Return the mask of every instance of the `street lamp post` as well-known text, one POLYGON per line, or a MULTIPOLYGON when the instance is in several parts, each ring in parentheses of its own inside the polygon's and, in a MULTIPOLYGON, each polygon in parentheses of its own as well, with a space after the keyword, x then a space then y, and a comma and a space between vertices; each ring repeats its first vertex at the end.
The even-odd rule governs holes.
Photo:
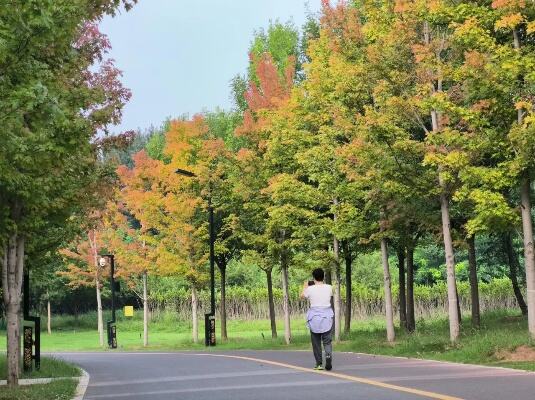
MULTIPOLYGON (((215 241, 214 222, 213 208, 211 194, 211 183, 209 189, 208 201, 209 221, 209 244, 210 282, 210 312, 205 314, 205 346, 216 346, 215 323, 215 262, 214 245, 215 241)), ((198 177, 193 172, 181 169, 176 169, 175 173, 188 177, 198 177)))
POLYGON ((107 321, 107 334, 108 346, 113 349, 117 348, 116 327, 115 296, 116 285, 114 277, 114 254, 102 254, 99 263, 102 268, 107 264, 106 258, 110 259, 110 280, 111 292, 112 294, 111 299, 112 317, 110 321, 107 321))

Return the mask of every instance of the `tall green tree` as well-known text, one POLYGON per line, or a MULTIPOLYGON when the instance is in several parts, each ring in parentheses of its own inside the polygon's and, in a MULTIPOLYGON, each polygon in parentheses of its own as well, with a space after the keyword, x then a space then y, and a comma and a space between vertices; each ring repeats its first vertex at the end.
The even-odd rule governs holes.
POLYGON ((123 104, 129 95, 117 80, 120 73, 110 61, 102 61, 109 44, 98 31, 95 24, 104 14, 112 14, 121 3, 129 8, 135 1, 51 1, 33 0, 29 1, 5 1, 0 4, 0 30, 2 37, 0 48, 0 69, 2 76, 0 87, 0 115, 4 134, 0 135, 0 178, 1 228, 0 232, 3 294, 7 317, 8 384, 17 386, 19 373, 21 284, 26 250, 38 238, 34 235, 50 221, 64 225, 84 200, 83 193, 95 178, 95 153, 90 141, 98 129, 104 129, 109 122, 118 122, 123 104), (97 72, 89 67, 96 62, 103 62, 97 72))
POLYGON ((248 102, 246 98, 246 94, 250 88, 251 83, 257 86, 261 85, 261 78, 259 75, 259 68, 264 62, 265 55, 269 54, 272 62, 282 79, 289 67, 297 71, 301 70, 300 60, 302 59, 302 52, 304 48, 300 45, 299 31, 292 22, 283 23, 276 21, 270 23, 267 29, 260 29, 255 32, 253 39, 249 48, 249 65, 245 76, 239 75, 235 76, 230 82, 231 92, 231 97, 237 110, 242 113, 248 108, 248 102))
MULTIPOLYGON (((289 304, 288 269, 290 264, 291 254, 287 244, 290 239, 284 227, 274 221, 283 214, 275 214, 270 189, 275 182, 271 179, 278 173, 282 171, 278 165, 274 165, 265 157, 268 141, 273 130, 272 116, 277 118, 276 111, 288 100, 295 73, 294 63, 289 63, 285 73, 281 76, 270 54, 262 54, 262 60, 257 67, 258 85, 251 79, 248 90, 245 95, 248 107, 244 112, 242 124, 236 129, 236 135, 245 138, 246 143, 236 155, 238 169, 245 173, 243 178, 234 181, 235 189, 246 204, 243 208, 240 225, 245 243, 262 256, 281 266, 284 300, 285 320, 285 339, 288 344, 291 339, 289 304)), ((271 269, 265 269, 269 288, 271 276, 271 269)), ((273 313, 272 316, 272 335, 276 335, 273 313)))
POLYGON ((535 339, 535 254, 533 238, 532 205, 531 197, 532 191, 532 176, 534 168, 532 151, 535 147, 533 131, 534 127, 534 112, 533 89, 535 82, 532 65, 535 60, 533 49, 533 35, 535 31, 535 9, 533 5, 520 0, 494 0, 492 5, 499 17, 495 24, 496 30, 508 33, 510 40, 501 45, 497 54, 501 71, 507 74, 507 82, 513 94, 512 102, 516 111, 516 121, 511 121, 511 127, 508 136, 514 155, 511 165, 517 172, 520 195, 520 200, 527 290, 528 326, 531 337, 535 339), (513 50, 511 53, 511 43, 513 50))
POLYGON ((233 132, 241 121, 240 115, 235 112, 226 112, 218 109, 212 112, 203 113, 203 117, 207 128, 204 137, 204 150, 199 153, 198 164, 204 164, 206 168, 205 172, 211 176, 210 185, 210 200, 214 210, 215 252, 215 261, 220 273, 221 298, 220 302, 221 338, 224 342, 228 339, 226 303, 226 285, 227 268, 230 262, 238 256, 242 248, 242 240, 239 234, 239 217, 242 207, 241 197, 234 192, 232 182, 241 178, 241 173, 236 168, 234 157, 244 144, 244 138, 236 137, 233 132))
MULTIPOLYGON (((358 213, 349 194, 351 190, 347 184, 347 178, 340 168, 341 160, 337 152, 342 144, 348 141, 353 112, 358 108, 358 90, 362 87, 356 78, 355 66, 348 63, 330 47, 328 29, 333 32, 344 27, 324 26, 318 39, 308 41, 308 63, 304 68, 305 79, 294 90, 290 101, 285 107, 268 141, 266 158, 287 175, 281 183, 286 184, 293 193, 281 207, 287 207, 291 204, 301 215, 301 227, 291 235, 308 244, 300 250, 312 254, 326 253, 322 258, 329 260, 325 266, 334 287, 334 310, 335 314, 334 333, 335 341, 340 339, 342 314, 341 299, 341 240, 355 240, 355 221, 349 221, 345 217, 358 213), (353 86, 355 91, 343 90, 353 86)), ((352 292, 350 287, 345 289, 352 292)))

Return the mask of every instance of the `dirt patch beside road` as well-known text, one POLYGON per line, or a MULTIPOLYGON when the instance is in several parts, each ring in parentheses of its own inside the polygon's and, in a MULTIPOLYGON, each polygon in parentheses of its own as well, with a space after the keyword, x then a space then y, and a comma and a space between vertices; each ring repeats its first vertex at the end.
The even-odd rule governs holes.
POLYGON ((523 345, 519 347, 512 351, 505 351, 503 350, 496 353, 496 357, 501 361, 521 361, 519 362, 528 361, 535 361, 535 347, 527 346, 528 345, 523 345))

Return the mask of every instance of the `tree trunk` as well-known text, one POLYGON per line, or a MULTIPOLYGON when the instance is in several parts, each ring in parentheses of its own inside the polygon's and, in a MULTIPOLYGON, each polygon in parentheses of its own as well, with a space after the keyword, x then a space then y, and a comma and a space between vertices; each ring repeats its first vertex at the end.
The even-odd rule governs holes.
MULTIPOLYGON (((524 249, 525 268, 527 292, 528 322, 528 329, 532 338, 535 339, 535 260, 533 236, 533 226, 531 212, 531 181, 527 171, 525 172, 520 184, 521 209, 524 249)), ((520 53, 521 47, 521 43, 520 36, 517 30, 513 29, 514 48, 520 53)), ((517 121, 518 125, 522 125, 524 121, 524 110, 521 108, 517 110, 517 121)))
POLYGON ((467 240, 468 248, 469 270, 469 277, 471 292, 471 309, 472 325, 477 328, 481 327, 480 326, 480 315, 479 292, 477 270, 476 254, 475 243, 475 239, 473 235, 470 235, 467 240))
POLYGON ((282 256, 281 261, 282 284, 283 294, 283 302, 284 318, 285 340, 286 344, 290 344, 291 340, 290 314, 289 297, 288 267, 288 266, 284 256, 282 256))
MULTIPOLYGON (((47 300, 47 331, 50 336, 51 333, 51 303, 49 297, 47 300)), ((47 296, 48 298, 48 293, 47 296)))
POLYGON ((93 230, 87 234, 93 256, 93 260, 94 264, 95 272, 96 300, 97 298, 97 323, 98 327, 100 347, 104 347, 104 331, 103 318, 102 303, 100 285, 101 285, 100 278, 100 269, 98 253, 97 235, 95 231, 93 230))
MULTIPOLYGON (((455 263, 453 245, 451 233, 449 206, 449 201, 445 193, 443 192, 440 197, 444 246, 445 246, 447 281, 449 313, 449 316, 450 339, 452 343, 458 342, 460 328, 459 319, 458 302, 455 272, 455 263)), ((444 187, 441 181, 441 187, 444 187)))
POLYGON ((104 345, 104 337, 103 316, 103 312, 101 294, 100 285, 100 281, 97 277, 95 280, 96 289, 97 309, 97 320, 100 346, 103 347, 104 345))
POLYGON ((502 238, 502 242, 506 253, 508 258, 509 270, 509 277, 511 281, 514 293, 516 299, 522 314, 524 316, 528 315, 528 310, 518 280, 518 271, 520 266, 517 255, 514 249, 513 244, 512 237, 510 233, 506 233, 502 238))
MULTIPOLYGON (((324 272, 325 272, 324 283, 327 284, 332 285, 333 281, 332 282, 332 277, 333 273, 332 266, 328 266, 324 272)), ((331 299, 331 304, 334 310, 334 304, 332 300, 331 299)))
MULTIPOLYGON (((438 171, 439 179, 439 185, 441 189, 440 201, 444 244, 445 248, 448 296, 450 339, 453 344, 458 341, 460 329, 457 292, 455 276, 455 263, 453 245, 451 234, 451 228, 449 206, 449 199, 447 195, 447 188, 441 177, 440 166, 438 171)), ((431 112, 432 132, 438 132, 441 128, 441 111, 434 109, 431 112)), ((431 31, 427 20, 424 24, 424 31, 423 33, 425 45, 431 46, 431 31)), ((432 95, 443 91, 443 85, 441 77, 432 81, 432 95)), ((436 52, 437 62, 441 61, 441 55, 436 52)))
POLYGON ((400 327, 407 330, 407 314, 406 291, 405 268, 405 246, 400 246, 397 251, 398 264, 399 278, 399 307, 400 323, 400 327))
POLYGON ((458 322, 460 327, 462 324, 462 316, 461 303, 461 299, 458 293, 458 288, 456 287, 457 306, 458 322))
POLYGON ((384 237, 381 241, 381 249, 383 269, 384 279, 384 287, 386 319, 387 339, 389 342, 393 342, 395 339, 395 334, 393 318, 393 308, 391 288, 391 279, 389 267, 388 256, 388 250, 386 240, 384 237))
POLYGON ((7 344, 8 384, 11 387, 18 385, 18 380, 20 373, 20 303, 12 302, 6 307, 7 337, 7 344))
POLYGON ((407 247, 407 294, 406 298, 407 306, 407 328, 408 332, 415 332, 415 321, 414 298, 414 248, 412 245, 407 247))
POLYGON ((521 204, 522 220, 524 247, 524 252, 526 279, 527 293, 528 321, 528 326, 529 332, 532 338, 535 339, 535 259, 534 254, 533 231, 531 212, 531 183, 529 178, 526 176, 522 179, 521 186, 521 204))
POLYGON ((9 387, 13 387, 17 386, 20 373, 20 327, 22 288, 24 261, 25 239, 17 234, 13 234, 8 240, 3 252, 2 263, 2 287, 3 297, 6 315, 7 330, 7 382, 9 387))
POLYGON ((275 310, 273 294, 272 270, 271 268, 270 268, 265 270, 267 282, 268 292, 269 314, 271 326, 272 338, 277 338, 277 334, 275 314, 275 310))
POLYGON ((341 324, 341 275, 340 271, 339 248, 339 243, 336 237, 333 240, 334 264, 333 272, 334 288, 333 298, 334 304, 334 341, 340 341, 341 324))
POLYGON ((143 343, 144 347, 148 347, 148 322, 149 318, 148 311, 148 275, 146 270, 145 270, 142 277, 143 281, 143 330, 144 334, 143 339, 143 343))
POLYGON ((191 289, 191 293, 192 299, 191 297, 192 305, 192 334, 194 344, 198 343, 198 314, 197 316, 198 304, 197 291, 195 286, 193 285, 192 285, 191 289))
POLYGON ((227 333, 226 310, 226 269, 227 267, 226 262, 222 261, 218 265, 220 271, 221 283, 221 295, 220 308, 221 330, 221 337, 222 341, 226 341, 228 338, 227 333))
POLYGON ((352 307, 352 257, 350 252, 351 250, 349 245, 346 240, 344 243, 345 272, 346 295, 345 320, 344 332, 349 335, 351 327, 352 307))

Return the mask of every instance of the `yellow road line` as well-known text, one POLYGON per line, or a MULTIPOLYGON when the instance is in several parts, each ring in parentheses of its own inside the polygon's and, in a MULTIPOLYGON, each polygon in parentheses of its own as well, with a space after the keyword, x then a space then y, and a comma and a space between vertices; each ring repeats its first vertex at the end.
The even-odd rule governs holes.
POLYGON ((303 372, 319 374, 331 377, 334 377, 345 380, 369 385, 392 390, 416 395, 432 399, 443 400, 464 400, 460 398, 422 390, 390 384, 365 378, 332 372, 324 371, 320 371, 284 363, 274 361, 243 356, 219 354, 200 353, 198 354, 187 354, 189 355, 219 357, 237 359, 263 363, 275 366, 287 368, 303 372))

